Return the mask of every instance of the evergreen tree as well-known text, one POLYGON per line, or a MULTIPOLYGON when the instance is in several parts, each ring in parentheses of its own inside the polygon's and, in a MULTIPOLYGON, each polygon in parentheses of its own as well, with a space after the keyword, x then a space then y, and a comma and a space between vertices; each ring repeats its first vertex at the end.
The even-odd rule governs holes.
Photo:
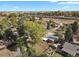
POLYGON ((78 22, 76 20, 72 25, 72 30, 74 34, 78 29, 78 22))
POLYGON ((74 41, 73 40, 73 32, 71 26, 70 24, 66 30, 65 35, 65 41, 70 42, 74 41))

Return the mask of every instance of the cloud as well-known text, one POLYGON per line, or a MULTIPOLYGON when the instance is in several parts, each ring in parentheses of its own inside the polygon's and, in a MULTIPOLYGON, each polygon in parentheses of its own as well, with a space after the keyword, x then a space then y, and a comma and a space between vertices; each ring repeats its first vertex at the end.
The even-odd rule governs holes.
POLYGON ((70 8, 70 6, 65 6, 60 9, 64 10, 70 8))
POLYGON ((62 1, 57 4, 79 4, 79 1, 62 1))
POLYGON ((54 3, 58 1, 53 0, 51 1, 48 2, 54 3))
POLYGON ((65 6, 63 7, 59 10, 65 11, 69 11, 67 10, 72 11, 77 10, 78 12, 79 8, 75 7, 67 6, 65 6))
POLYGON ((13 6, 5 4, 2 4, 2 7, 7 7, 16 8, 16 9, 20 7, 18 6, 13 6))

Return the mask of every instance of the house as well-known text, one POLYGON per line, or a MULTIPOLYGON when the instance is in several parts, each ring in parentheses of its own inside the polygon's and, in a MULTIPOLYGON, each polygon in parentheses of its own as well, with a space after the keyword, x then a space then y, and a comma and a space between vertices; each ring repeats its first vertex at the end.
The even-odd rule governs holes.
POLYGON ((72 56, 79 56, 79 46, 77 45, 66 42, 65 42, 63 46, 62 47, 61 51, 65 52, 71 55, 72 56))

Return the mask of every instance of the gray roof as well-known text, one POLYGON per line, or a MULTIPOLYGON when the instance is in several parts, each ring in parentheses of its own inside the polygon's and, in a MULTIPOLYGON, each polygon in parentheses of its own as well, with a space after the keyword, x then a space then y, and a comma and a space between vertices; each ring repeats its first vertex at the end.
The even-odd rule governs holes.
POLYGON ((47 36, 49 37, 45 37, 49 39, 55 39, 53 40, 58 39, 58 38, 54 36, 47 36))
POLYGON ((49 40, 53 41, 58 40, 59 37, 58 36, 54 36, 51 32, 50 34, 46 34, 45 38, 44 36, 43 39, 44 40, 49 40))
POLYGON ((68 53, 69 54, 70 54, 74 56, 77 54, 75 53, 79 53, 79 51, 76 49, 79 49, 79 46, 77 45, 66 42, 65 42, 63 46, 62 50, 68 53))

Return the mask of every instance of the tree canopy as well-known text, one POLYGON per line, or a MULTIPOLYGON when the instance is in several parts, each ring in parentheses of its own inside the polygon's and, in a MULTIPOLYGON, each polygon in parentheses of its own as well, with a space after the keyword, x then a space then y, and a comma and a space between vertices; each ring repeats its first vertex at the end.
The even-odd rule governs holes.
POLYGON ((28 30, 29 34, 34 41, 35 42, 40 42, 41 41, 43 36, 45 35, 46 31, 46 29, 41 25, 37 23, 34 23, 33 21, 29 21, 25 23, 26 29, 27 32, 28 30))

